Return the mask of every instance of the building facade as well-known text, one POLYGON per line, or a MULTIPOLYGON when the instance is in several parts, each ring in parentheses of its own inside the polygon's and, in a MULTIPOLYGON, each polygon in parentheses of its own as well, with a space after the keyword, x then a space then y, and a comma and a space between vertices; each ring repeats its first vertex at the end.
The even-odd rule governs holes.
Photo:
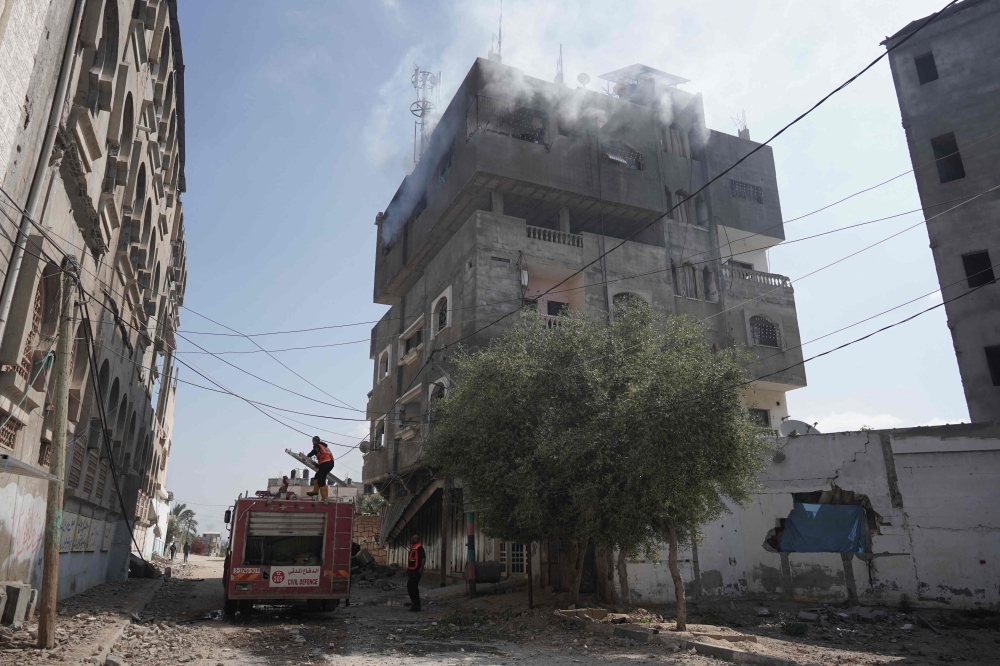
POLYGON ((889 60, 907 142, 928 233, 971 420, 975 422, 1000 421, 1000 301, 994 281, 1000 267, 1000 229, 996 222, 1000 213, 1000 172, 995 166, 1000 153, 998 113, 1000 106, 1000 45, 994 37, 1000 28, 1000 4, 983 0, 963 0, 915 34, 928 17, 914 21, 882 43, 888 48, 899 46, 889 53, 889 60))
MULTIPOLYGON (((442 114, 413 173, 406 178, 384 212, 378 213, 374 301, 392 306, 372 331, 373 388, 367 404, 372 433, 362 476, 389 500, 380 530, 391 561, 401 561, 410 533, 422 533, 430 570, 441 570, 441 533, 448 543, 446 573, 464 571, 466 526, 460 480, 435 479, 420 458, 430 402, 448 391, 448 357, 433 352, 459 340, 474 348, 503 333, 517 317, 500 318, 529 304, 538 308, 554 327, 563 307, 584 311, 593 319, 605 317, 619 299, 637 296, 664 313, 688 315, 705 321, 709 345, 747 347, 759 356, 748 371, 759 379, 746 392, 746 404, 766 427, 776 427, 787 413, 785 393, 806 384, 793 291, 788 278, 769 272, 767 249, 784 240, 773 153, 766 146, 693 198, 704 184, 758 147, 744 130, 739 138, 706 128, 701 96, 677 88, 685 80, 639 64, 604 76, 615 93, 597 92, 536 79, 502 63, 478 59, 442 114)), ((508 572, 524 571, 523 545, 495 542, 476 532, 479 559, 499 559, 508 572)))
POLYGON ((0 578, 40 585, 47 481, 35 476, 54 475, 65 482, 59 586, 60 599, 103 582, 127 577, 130 550, 148 557, 163 550, 169 497, 164 485, 170 449, 176 386, 172 352, 186 281, 184 222, 180 195, 184 190, 184 96, 182 52, 174 0, 0 0, 0 258, 5 294, 11 293, 9 314, 0 324, 0 452, 24 464, 23 474, 0 473, 0 578), (65 470, 50 469, 55 374, 46 360, 55 343, 60 315, 62 261, 68 255, 79 263, 79 282, 87 297, 74 299, 77 326, 74 338, 65 470), (13 262, 18 238, 27 238, 22 263, 13 262))

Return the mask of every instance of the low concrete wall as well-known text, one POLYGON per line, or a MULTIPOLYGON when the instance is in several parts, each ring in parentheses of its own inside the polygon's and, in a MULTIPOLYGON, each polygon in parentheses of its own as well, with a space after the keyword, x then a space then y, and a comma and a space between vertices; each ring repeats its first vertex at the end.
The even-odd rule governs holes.
MULTIPOLYGON (((712 596, 790 596, 801 599, 842 600, 853 594, 863 603, 896 603, 904 593, 915 603, 928 606, 967 607, 1000 603, 1000 424, 975 424, 802 436, 781 443, 784 461, 771 464, 760 479, 762 487, 755 502, 703 527, 703 536, 696 548, 683 551, 681 567, 688 592, 712 596), (763 545, 768 532, 792 510, 792 493, 823 491, 835 488, 866 496, 879 526, 870 532, 871 552, 844 559, 840 553, 770 553, 763 545)), ((630 588, 634 602, 672 603, 673 589, 663 549, 660 563, 636 560, 628 565, 630 588)))

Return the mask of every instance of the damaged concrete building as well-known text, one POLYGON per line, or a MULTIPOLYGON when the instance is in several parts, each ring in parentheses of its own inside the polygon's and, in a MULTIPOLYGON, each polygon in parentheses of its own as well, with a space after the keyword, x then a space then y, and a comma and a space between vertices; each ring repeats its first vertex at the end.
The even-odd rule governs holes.
POLYGON ((176 382, 172 381, 174 337, 186 282, 184 222, 180 196, 184 189, 184 70, 175 0, 0 0, 0 253, 4 287, 0 326, 0 453, 5 461, 0 477, 0 579, 40 585, 48 473, 64 481, 59 598, 128 575, 129 552, 163 552, 168 509, 165 478, 171 443, 176 382), (77 307, 65 469, 50 469, 55 375, 46 359, 55 344, 61 297, 61 261, 66 255, 77 259, 86 305, 77 307), (18 239, 25 239, 23 261, 16 262, 18 239))
MULTIPOLYGON (((787 277, 769 272, 767 250, 785 239, 772 149, 765 147, 692 199, 691 194, 758 146, 744 128, 738 137, 706 128, 702 96, 679 89, 685 79, 639 64, 604 75, 610 90, 600 92, 539 80, 501 63, 478 58, 442 114, 413 173, 406 177, 383 213, 378 213, 374 301, 392 306, 372 331, 373 391, 369 394, 370 444, 365 455, 363 477, 389 500, 380 535, 392 562, 403 563, 410 533, 422 534, 430 570, 460 578, 466 567, 466 517, 460 479, 446 482, 430 473, 420 457, 430 403, 448 391, 447 361, 432 352, 459 340, 474 348, 505 332, 514 318, 489 324, 529 304, 538 308, 551 326, 558 326, 560 312, 569 307, 602 318, 619 299, 638 297, 665 313, 689 315, 706 321, 708 345, 744 345, 760 357, 749 369, 753 376, 768 376, 746 390, 746 402, 762 425, 774 429, 787 414, 785 393, 806 385, 793 290, 787 277), (607 248, 624 245, 591 265, 607 248), (568 277, 568 283, 549 294, 544 292, 568 277)), ((508 575, 525 572, 525 545, 495 541, 475 530, 477 559, 499 561, 508 575)), ((536 569, 545 581, 556 574, 559 546, 543 549, 536 569)))
POLYGON ((996 222, 1000 213, 1000 174, 996 167, 1000 146, 997 110, 1000 100, 1000 43, 995 37, 1000 27, 1000 4, 982 0, 965 0, 949 7, 935 20, 916 32, 930 17, 914 20, 882 43, 892 49, 888 57, 926 225, 971 420, 975 422, 1000 421, 1000 303, 994 278, 1000 269, 1000 227, 996 222))

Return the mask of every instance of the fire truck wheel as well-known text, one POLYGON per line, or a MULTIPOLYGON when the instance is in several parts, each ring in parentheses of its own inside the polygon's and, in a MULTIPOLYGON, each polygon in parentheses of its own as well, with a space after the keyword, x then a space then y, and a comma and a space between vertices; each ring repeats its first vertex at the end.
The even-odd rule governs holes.
POLYGON ((327 612, 334 611, 338 607, 340 603, 340 599, 328 599, 322 601, 322 610, 327 612))
POLYGON ((224 602, 224 606, 223 611, 224 615, 228 617, 232 617, 236 614, 238 607, 238 601, 226 598, 224 602))
POLYGON ((249 600, 242 600, 237 602, 238 604, 238 611, 241 615, 246 616, 250 614, 253 608, 253 601, 249 600))

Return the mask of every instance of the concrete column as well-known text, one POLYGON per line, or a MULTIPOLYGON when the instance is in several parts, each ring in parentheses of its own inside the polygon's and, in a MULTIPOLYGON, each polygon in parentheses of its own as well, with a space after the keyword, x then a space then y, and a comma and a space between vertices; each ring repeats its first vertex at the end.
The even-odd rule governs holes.
POLYGON ((491 212, 503 215, 504 213, 504 198, 503 194, 496 191, 491 191, 491 212))
POLYGON ((571 233, 570 224, 570 212, 568 207, 564 207, 559 210, 559 231, 567 233, 571 233))

